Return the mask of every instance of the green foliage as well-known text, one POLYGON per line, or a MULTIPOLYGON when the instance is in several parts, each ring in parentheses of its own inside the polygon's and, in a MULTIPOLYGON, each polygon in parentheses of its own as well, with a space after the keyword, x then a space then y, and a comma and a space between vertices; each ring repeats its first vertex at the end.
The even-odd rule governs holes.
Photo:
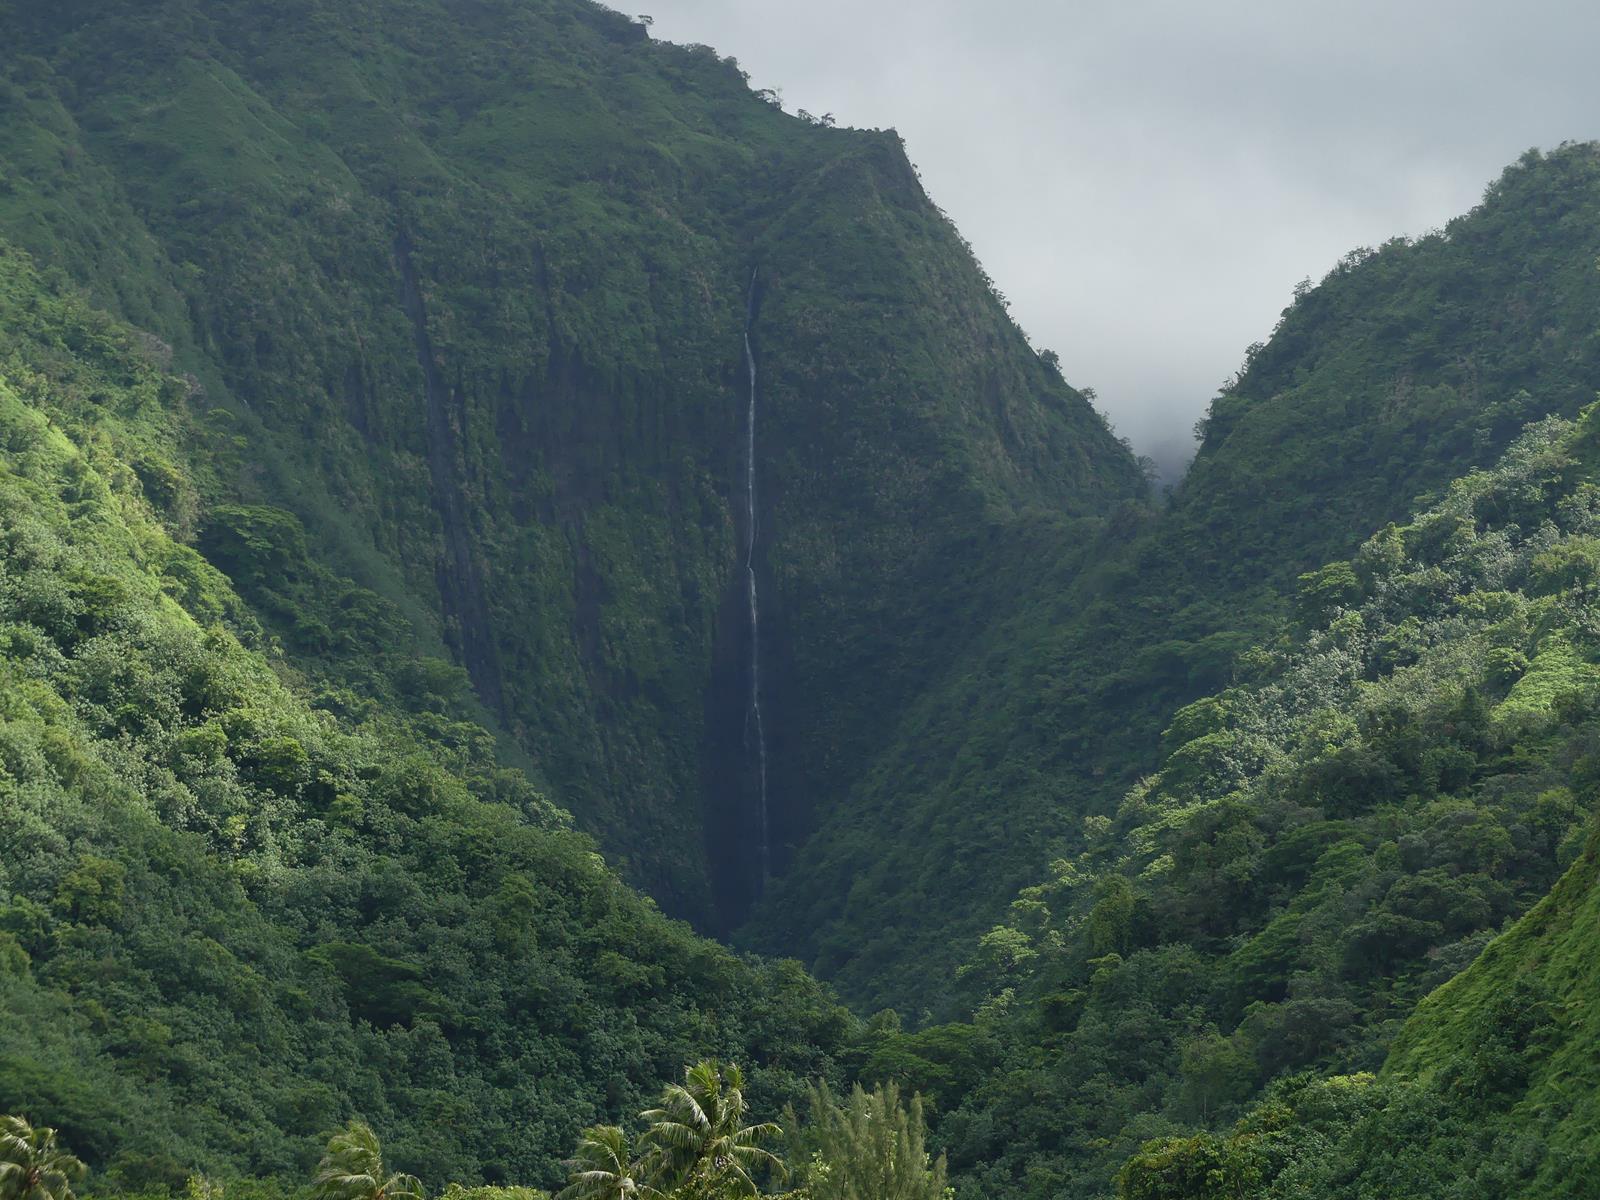
POLYGON ((1299 577, 1300 592, 1299 597, 1302 613, 1318 624, 1336 609, 1352 603, 1362 596, 1363 588, 1353 566, 1346 562, 1337 562, 1299 577))
MULTIPOLYGON (((63 1130, 110 1193, 275 1200, 307 1175, 330 1128, 323 1195, 420 1194, 379 1159, 439 1180, 556 1182, 555 1153, 580 1141, 573 1195, 750 1195, 769 1166, 767 1116, 821 1075, 925 1093, 960 1196, 1125 1196, 1562 1194, 1593 1158, 1590 992, 1588 816, 1600 795, 1600 498, 1594 393, 1600 155, 1587 145, 1524 159, 1442 233, 1353 255, 1295 303, 1210 408, 1195 469, 1163 510, 1145 504, 1138 468, 1051 357, 1034 355, 892 136, 788 118, 710 50, 656 45, 634 21, 581 1, 260 5, 241 0, 9 6, 0 97, 0 1094, 63 1130), (778 865, 740 941, 806 962, 755 962, 700 939, 625 887, 546 790, 670 911, 731 930, 755 903, 739 715, 739 370, 751 345, 762 409, 759 579, 766 590, 778 865), (750 1079, 704 1060, 648 1114, 639 1163, 619 1125, 679 1065, 711 1054, 750 1063, 750 1079), (862 1030, 805 971, 834 978, 864 1010, 901 1005, 862 1030)), ((945 1179, 892 1090, 816 1095, 796 1166, 810 1195, 938 1195, 945 1179)), ((454 1187, 461 1200, 531 1200, 531 1189, 454 1187)))
POLYGON ((901 1105, 899 1089, 891 1083, 867 1092, 857 1085, 843 1104, 837 1101, 823 1082, 810 1089, 808 1116, 802 1123, 790 1109, 787 1124, 791 1171, 797 1185, 793 1194, 806 1200, 947 1200, 945 1158, 931 1159, 926 1147, 926 1132, 920 1096, 914 1095, 909 1107, 901 1105))
POLYGON ((1224 1038, 1212 1029, 1187 1040, 1181 1047, 1179 1067, 1182 1080, 1180 1103, 1191 1119, 1202 1125, 1210 1124, 1214 1113, 1228 1110, 1245 1100, 1253 1091, 1259 1072, 1252 1056, 1233 1039, 1224 1038))
POLYGON ((983 1029, 972 1024, 952 1023, 903 1032, 898 1029, 879 1029, 869 1041, 869 1053, 858 1069, 859 1078, 870 1084, 892 1084, 920 1096, 926 1096, 932 1105, 951 1102, 977 1085, 997 1053, 991 1036, 983 1029))
POLYGON ((760 1177, 770 1173, 781 1178, 785 1169, 782 1159, 764 1146, 781 1132, 773 1123, 744 1124, 748 1110, 742 1071, 736 1066, 706 1060, 685 1069, 683 1085, 671 1084, 663 1091, 659 1106, 639 1114, 646 1126, 637 1143, 637 1157, 631 1152, 628 1134, 620 1127, 605 1125, 586 1129, 571 1160, 569 1183, 557 1200, 624 1200, 629 1197, 681 1200, 725 1200, 758 1195, 760 1177))
POLYGON ((346 1128, 331 1138, 312 1182, 312 1200, 425 1200, 422 1184, 415 1176, 386 1171, 377 1137, 365 1122, 353 1119, 346 1128))
POLYGON ((440 1194, 439 1200, 549 1200, 549 1194, 544 1191, 522 1186, 468 1186, 452 1182, 440 1194))
MULTIPOLYGON (((981 999, 948 984, 966 946, 1002 921, 1009 900, 1086 847, 1084 817, 1111 815, 1130 787, 1162 767, 1171 749, 1160 738, 1182 705, 1221 692, 1252 669, 1239 655, 1273 639, 1285 618, 1320 628, 1340 606, 1359 607, 1392 557, 1425 550, 1399 534, 1375 539, 1353 560, 1362 539, 1413 512, 1418 495, 1437 497, 1456 479, 1492 465, 1526 424, 1551 413, 1572 419, 1593 399, 1599 377, 1591 315, 1600 300, 1600 151, 1575 144, 1521 160, 1490 188, 1482 205, 1436 234, 1354 253, 1286 310, 1276 331, 1212 403, 1196 462, 1163 511, 1122 510, 1103 532, 1058 533, 984 563, 1008 588, 982 617, 983 634, 960 648, 880 747, 871 770, 842 793, 758 919, 753 945, 799 954, 866 1011, 887 1005, 948 1020, 981 999)), ((1536 538, 1546 479, 1516 491, 1497 490, 1425 532, 1444 553, 1462 523, 1517 526, 1524 538, 1536 538)), ((1327 760, 1324 795, 1341 788, 1351 811, 1371 795, 1406 796, 1378 764, 1355 749, 1327 760)), ((1190 750, 1195 772, 1227 771, 1238 756, 1224 737, 1190 750)), ((1384 662, 1403 666, 1416 635, 1401 619, 1385 630, 1384 662)), ((1485 591, 1523 590, 1523 580, 1497 579, 1485 591)), ((1592 467, 1593 445, 1572 450, 1592 467)))
POLYGON ((632 1197, 648 1200, 663 1195, 655 1188, 634 1178, 640 1167, 632 1161, 627 1134, 619 1126, 594 1126, 584 1131, 573 1158, 567 1164, 572 1172, 569 1185, 557 1194, 557 1200, 627 1200, 632 1197))
MULTIPOLYGON (((752 1064, 752 1094, 773 1113, 842 1051, 851 1023, 827 995, 790 965, 750 963, 697 936, 627 889, 458 704, 459 676, 436 660, 402 673, 374 660, 375 695, 360 696, 353 676, 279 653, 266 607, 254 611, 208 561, 178 542, 126 458, 136 453, 178 463, 202 430, 134 336, 50 285, 11 251, 0 253, 0 817, 0 1096, 55 1128, 94 1166, 97 1191, 165 1195, 201 1171, 238 1200, 278 1200, 285 1181, 307 1178, 326 1132, 358 1112, 385 1134, 394 1165, 433 1181, 515 1178, 551 1184, 579 1127, 639 1105, 683 1059, 736 1052, 752 1064)), ((281 596, 348 595, 304 559, 294 546, 259 580, 281 596)), ((294 524, 254 511, 230 515, 228 528, 270 542, 294 524)))
POLYGON ((74 1200, 72 1184, 87 1172, 81 1161, 57 1145, 56 1130, 32 1126, 23 1117, 3 1116, 0 1120, 0 1196, 5 1200, 74 1200))
MULTIPOLYGON (((1551 418, 1529 427, 1498 464, 1455 482, 1439 501, 1359 547, 1347 574, 1324 569, 1316 578, 1339 580, 1340 598, 1254 654, 1251 675, 1172 719, 1163 768, 1130 790, 1113 820, 1086 831, 1086 849, 1057 863, 1048 882, 1024 891, 1003 928, 1025 949, 1003 973, 979 960, 968 977, 991 991, 973 1027, 995 1040, 1000 1061, 939 1125, 960 1195, 1026 1195, 1048 1179, 1056 1194, 1093 1196, 1122 1163, 1121 1188, 1130 1196, 1282 1195, 1333 1195, 1307 1183, 1320 1146, 1354 1134, 1366 1113, 1307 1132, 1307 1118, 1272 1109, 1272 1080, 1307 1070, 1357 1075, 1379 1069, 1400 1026, 1430 991, 1473 963, 1491 961, 1493 934, 1539 902, 1581 846, 1597 787, 1585 764, 1597 747, 1594 599, 1567 579, 1552 591, 1539 564, 1580 560, 1600 525, 1591 476, 1579 457, 1595 415, 1572 422, 1551 418), (1268 1155, 1258 1125, 1276 1111, 1281 1118, 1268 1155), (1259 1101, 1233 1136, 1213 1132, 1259 1101)), ((1435 1096, 1404 1101, 1457 1107, 1528 1088, 1544 1036, 1509 1013, 1545 1011, 1523 998, 1431 1060, 1457 1063, 1435 1096)), ((1441 1157, 1430 1176, 1374 1173, 1372 1196, 1436 1192, 1451 1175, 1441 1157)), ((1428 1000, 1407 1029, 1427 1029, 1428 1000)))
MULTIPOLYGON (((124 468, 174 532, 225 572, 270 646, 336 705, 416 705, 496 731, 505 758, 529 770, 667 911, 722 930, 741 922, 754 898, 736 644, 743 403, 737 395, 751 271, 760 268, 752 340, 760 368, 761 578, 773 640, 765 677, 787 733, 772 746, 778 860, 823 818, 810 807, 860 775, 918 687, 1007 584, 990 570, 949 570, 978 543, 1019 555, 1042 514, 1072 535, 1143 489, 1137 466, 1082 397, 1037 359, 955 230, 925 195, 896 136, 792 118, 750 90, 737 64, 708 50, 653 42, 638 23, 584 0, 460 6, 435 0, 385 0, 370 10, 319 0, 277 14, 247 0, 115 0, 84 18, 9 11, 0 85, 0 234, 145 331, 147 354, 178 378, 128 416, 124 468), (472 687, 439 691, 409 667, 418 657, 456 663, 472 687), (143 437, 185 403, 198 415, 179 438, 143 437)), ((89 392, 72 415, 101 430, 108 408, 89 392)))
POLYGON ((1119 1200, 1245 1200, 1258 1194, 1260 1175, 1248 1158, 1233 1145, 1206 1133, 1187 1138, 1173 1138, 1148 1144, 1123 1167, 1118 1177, 1119 1200))
POLYGON ((762 1144, 779 1136, 780 1128, 774 1123, 744 1124, 748 1110, 742 1071, 736 1066, 706 1061, 685 1069, 684 1083, 667 1086, 657 1107, 640 1114, 647 1127, 639 1139, 642 1173, 656 1190, 689 1200, 753 1196, 759 1193, 758 1178, 766 1172, 782 1174, 783 1162, 762 1144))
POLYGON ((933 1162, 926 1148, 926 1130, 920 1096, 904 1107, 895 1084, 881 1085, 869 1094, 857 1085, 846 1103, 838 1103, 824 1081, 813 1082, 808 1093, 808 1115, 803 1122, 790 1106, 784 1125, 789 1161, 762 1146, 781 1132, 775 1124, 744 1126, 745 1103, 739 1069, 704 1061, 685 1070, 685 1084, 667 1087, 659 1107, 640 1114, 646 1126, 638 1141, 638 1158, 631 1152, 628 1134, 618 1126, 596 1126, 585 1130, 572 1159, 570 1181, 557 1200, 624 1200, 629 1196, 665 1200, 719 1200, 758 1195, 758 1175, 769 1173, 794 1185, 785 1194, 801 1200, 948 1200, 943 1157, 933 1162))

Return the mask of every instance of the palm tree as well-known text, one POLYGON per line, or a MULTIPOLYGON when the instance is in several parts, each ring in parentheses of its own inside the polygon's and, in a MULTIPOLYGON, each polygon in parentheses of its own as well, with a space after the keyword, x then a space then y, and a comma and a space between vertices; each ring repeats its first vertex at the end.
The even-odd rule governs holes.
POLYGON ((743 1094, 744 1081, 739 1068, 706 1061, 685 1070, 685 1084, 666 1087, 659 1107, 640 1114, 649 1126, 639 1141, 645 1152, 641 1165, 651 1184, 666 1190, 681 1190, 686 1196, 755 1196, 758 1191, 753 1175, 763 1166, 782 1173, 783 1162, 760 1144, 779 1135, 781 1129, 775 1124, 741 1125, 748 1107, 743 1094))
POLYGON ((76 1200, 70 1184, 87 1173, 82 1161, 57 1146, 55 1129, 33 1127, 21 1116, 0 1116, 0 1200, 76 1200))
POLYGON ((424 1200, 423 1186, 415 1176, 401 1173, 387 1174, 376 1135, 365 1122, 353 1119, 345 1129, 331 1138, 313 1181, 313 1200, 424 1200))
POLYGON ((574 1157, 565 1164, 572 1168, 569 1185, 557 1195, 556 1200, 665 1200, 661 1193, 635 1178, 639 1171, 630 1159, 626 1133, 618 1126, 594 1126, 584 1131, 574 1157))

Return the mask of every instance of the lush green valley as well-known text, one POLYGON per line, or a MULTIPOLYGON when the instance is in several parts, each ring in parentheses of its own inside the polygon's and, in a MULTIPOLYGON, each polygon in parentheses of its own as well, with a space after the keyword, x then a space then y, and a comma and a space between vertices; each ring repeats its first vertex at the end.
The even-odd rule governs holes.
POLYGON ((1209 408, 1195 465, 1171 497, 1155 498, 1130 450, 1021 330, 893 135, 789 116, 713 50, 654 42, 643 24, 581 0, 0 1, 0 520, 0 1200, 99 1195, 390 1200, 787 1194, 816 1200, 1584 1195, 1595 1154, 1596 809, 1600 777, 1600 148, 1530 152, 1445 230, 1354 254, 1295 300, 1209 408))
MULTIPOLYGON (((215 497, 286 510, 305 526, 314 554, 395 604, 423 642, 467 669, 480 707, 633 881, 707 929, 738 924, 762 886, 740 866, 752 859, 750 755, 741 735, 745 630, 736 552, 742 541, 743 322, 761 368, 759 570, 766 592, 774 860, 807 835, 815 803, 853 776, 941 648, 966 639, 996 580, 978 556, 1041 518, 1065 524, 1064 537, 1142 486, 1134 463, 1086 403, 1036 359, 890 134, 830 129, 788 117, 750 91, 733 62, 647 40, 643 27, 579 0, 471 5, 384 3, 381 22, 341 6, 171 3, 8 10, 20 47, 9 67, 0 212, 8 236, 122 316, 162 338, 251 441, 249 457, 215 497)), ((341 679, 352 666, 291 597, 254 595, 292 654, 341 679)))
POLYGON ((1196 461, 1166 510, 1121 509, 1081 571, 1046 538, 1018 545, 1004 565, 1014 588, 983 631, 917 699, 849 795, 842 814, 819 830, 757 924, 761 947, 801 953, 857 1004, 949 1016, 973 1001, 948 986, 962 948, 1000 918, 1004 901, 1042 876, 1050 860, 1083 848, 1083 819, 1111 815, 1129 787, 1160 764, 1160 738, 1178 707, 1229 683, 1237 654, 1270 637, 1291 611, 1298 575, 1350 554, 1384 522, 1404 520, 1415 498, 1494 460, 1524 424, 1551 412, 1573 417, 1600 385, 1592 312, 1600 307, 1600 211, 1595 153, 1576 148, 1513 167, 1491 188, 1483 206, 1432 237, 1352 253, 1321 285, 1295 298, 1269 344, 1252 350, 1237 377, 1211 408, 1196 461), (952 882, 980 902, 961 912, 947 911, 952 882))
MULTIPOLYGON (((1417 1070, 1465 1072, 1456 1084, 1492 1105, 1517 1092, 1520 1076, 1505 1066, 1447 1065, 1491 1051, 1468 1035, 1439 1056, 1407 1047, 1462 977, 1411 1016, 1421 999, 1482 957, 1479 967, 1503 953, 1493 935, 1539 902, 1565 869, 1585 854, 1597 785, 1592 573, 1599 433, 1592 413, 1574 425, 1554 417, 1530 427, 1496 468, 1463 476, 1437 505, 1375 535, 1352 559, 1303 576, 1298 620, 1276 640, 1242 656, 1236 684, 1175 713, 1161 770, 1132 788, 1114 815, 1088 822, 1087 847, 1018 898, 1009 920, 987 935, 970 971, 985 982, 996 1063, 944 1124, 954 1162, 988 1181, 972 1194, 1099 1194, 1114 1165, 1157 1134, 1177 1138, 1129 1170, 1131 1196, 1229 1195, 1178 1182, 1198 1151, 1183 1131, 1224 1121, 1269 1085, 1268 1100, 1245 1122, 1281 1123, 1281 1106, 1332 1104, 1378 1072, 1399 1081, 1417 1070), (1346 1077, 1326 1086, 1307 1082, 1306 1070, 1346 1077)), ((1321 1140, 1280 1186, 1284 1195, 1335 1195, 1321 1140)), ((1358 1195, 1421 1194, 1420 1146, 1405 1147, 1407 1171, 1358 1195)), ((1472 1022, 1523 1009, 1502 992, 1479 1000, 1472 1022)), ((1431 1165, 1439 1189, 1464 1166, 1452 1152, 1431 1165)), ((1536 1050, 1511 1028, 1504 1047, 1520 1056, 1536 1050)), ((1506 1176, 1482 1194, 1517 1194, 1506 1176)))
MULTIPOLYGON (((0 257, 0 433, 5 558, 0 593, 4 662, 0 906, 0 1090, 8 1107, 52 1125, 98 1167, 103 1186, 181 1189, 191 1173, 282 1177, 306 1172, 324 1133, 355 1110, 383 1126, 397 1157, 430 1178, 552 1182, 581 1125, 646 1097, 685 1060, 709 1050, 753 1062, 751 1092, 771 1107, 794 1097, 848 1045, 850 1018, 796 968, 748 963, 695 936, 622 885, 521 772, 496 761, 493 738, 464 711, 459 669, 425 658, 387 702, 301 677, 221 573, 172 536, 145 478, 186 451, 213 445, 221 463, 238 447, 186 411, 186 385, 150 360, 161 348, 49 288, 15 251, 0 257)), ((371 612, 398 625, 378 596, 327 574, 307 580, 339 612, 371 612)), ((269 549, 303 551, 304 534, 269 526, 256 539, 269 549)))

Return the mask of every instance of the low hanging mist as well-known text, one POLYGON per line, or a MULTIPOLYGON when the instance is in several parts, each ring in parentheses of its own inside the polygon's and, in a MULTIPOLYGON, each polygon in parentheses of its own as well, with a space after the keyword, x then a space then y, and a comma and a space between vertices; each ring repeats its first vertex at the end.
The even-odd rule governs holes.
POLYGON ((805 6, 746 0, 651 0, 657 38, 709 44, 738 59, 757 87, 778 89, 787 108, 831 115, 841 124, 897 128, 932 195, 967 235, 1035 344, 1059 351, 1068 380, 1094 389, 1117 429, 1172 477, 1192 453, 1192 426, 1252 342, 1265 339, 1300 279, 1318 279, 1352 248, 1435 228, 1478 201, 1484 182, 1527 147, 1594 136, 1600 89, 1592 56, 1600 10, 1554 0, 1513 8, 1482 2, 1393 6, 1367 0, 1312 12, 1251 0, 1194 7, 1172 1, 1119 5, 1017 0, 996 8, 939 0, 910 9, 881 0, 823 0, 805 6))

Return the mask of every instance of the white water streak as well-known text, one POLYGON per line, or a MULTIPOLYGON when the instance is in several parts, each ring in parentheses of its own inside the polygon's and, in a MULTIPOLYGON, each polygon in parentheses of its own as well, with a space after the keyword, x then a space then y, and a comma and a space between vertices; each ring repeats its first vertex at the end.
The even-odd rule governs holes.
POLYGON ((758 383, 756 363, 750 341, 750 329, 754 314, 756 274, 753 270, 747 300, 744 334, 744 355, 748 373, 748 395, 746 441, 746 534, 745 557, 750 644, 747 734, 754 733, 758 779, 759 855, 760 879, 764 886, 770 875, 767 749, 761 700, 760 609, 757 573, 754 559, 757 542, 757 493, 756 434, 758 383))

